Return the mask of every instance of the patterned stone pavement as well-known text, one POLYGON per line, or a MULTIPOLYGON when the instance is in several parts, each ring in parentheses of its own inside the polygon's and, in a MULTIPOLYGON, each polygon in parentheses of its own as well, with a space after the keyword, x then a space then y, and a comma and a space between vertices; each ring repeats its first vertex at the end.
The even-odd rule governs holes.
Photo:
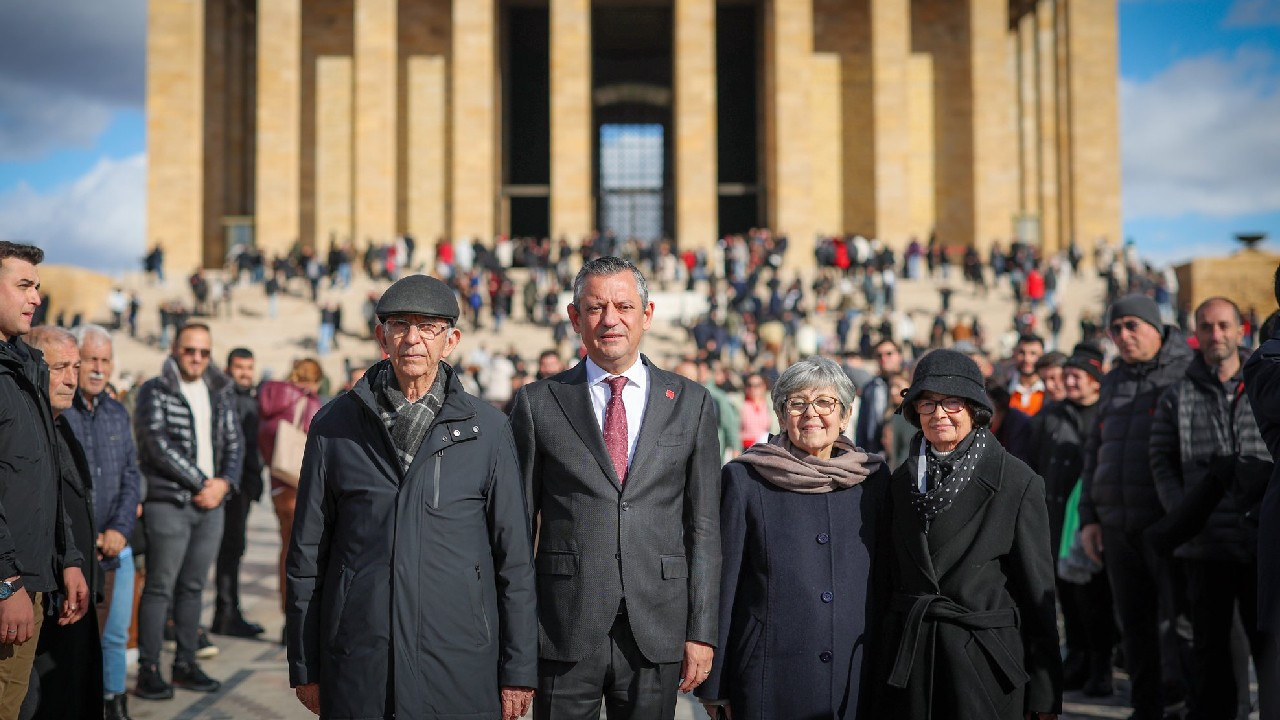
MULTIPOLYGON (((312 716, 298 703, 289 687, 284 648, 278 644, 282 622, 277 591, 276 560, 279 544, 276 520, 268 503, 255 504, 250 519, 249 546, 242 572, 242 590, 246 616, 266 626, 267 630, 262 639, 251 640, 211 636, 220 651, 217 656, 201 661, 207 673, 223 682, 223 688, 217 693, 201 694, 177 689, 175 699, 165 701, 146 701, 130 696, 130 714, 137 720, 303 720, 312 716)), ((1119 696, 1110 704, 1087 702, 1075 692, 1066 697, 1064 718, 1127 718, 1130 709, 1119 704, 1119 696)), ((687 698, 681 697, 676 714, 677 720, 705 720, 706 714, 687 698)), ((167 677, 172 654, 165 652, 161 669, 167 677)), ((205 623, 211 616, 212 592, 206 595, 205 623)), ((135 668, 131 668, 129 685, 132 689, 135 668)), ((1118 676, 1118 685, 1125 687, 1124 676, 1118 676)))

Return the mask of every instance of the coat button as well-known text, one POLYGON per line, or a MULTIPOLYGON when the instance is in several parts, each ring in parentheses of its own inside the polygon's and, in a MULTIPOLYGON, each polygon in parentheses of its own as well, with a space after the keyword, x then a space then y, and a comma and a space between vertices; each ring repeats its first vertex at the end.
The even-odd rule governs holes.
POLYGON ((624 501, 621 505, 621 510, 625 511, 629 510, 629 503, 624 501))
POLYGON ((825 532, 821 532, 816 537, 816 542, 819 544, 827 544, 829 541, 829 534, 825 532))
POLYGON ((821 595, 821 600, 825 603, 830 603, 833 601, 834 597, 833 593, 829 591, 824 591, 821 595))
POLYGON ((831 661, 833 656, 831 652, 827 651, 822 651, 818 656, 821 662, 825 663, 829 663, 831 661))

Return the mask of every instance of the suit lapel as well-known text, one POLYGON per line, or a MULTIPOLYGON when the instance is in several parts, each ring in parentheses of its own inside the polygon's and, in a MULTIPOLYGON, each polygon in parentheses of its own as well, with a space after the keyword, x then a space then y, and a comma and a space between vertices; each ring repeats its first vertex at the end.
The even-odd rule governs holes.
POLYGON ((608 480, 614 485, 615 489, 621 489, 621 485, 614 469, 611 458, 604 443, 603 435, 591 401, 589 389, 587 383, 585 360, 575 367, 571 376, 563 383, 550 383, 550 391, 581 441, 594 457, 608 480))
POLYGON ((895 537, 895 543, 905 548, 908 554, 923 576, 929 579, 936 586, 937 578, 922 520, 912 504, 913 496, 911 489, 916 479, 907 471, 912 463, 904 463, 893 475, 891 479, 892 505, 895 517, 891 521, 892 533, 895 537))
POLYGON ((933 561, 940 577, 948 572, 972 545, 983 526, 984 517, 989 503, 999 489, 1002 458, 1000 448, 987 447, 980 458, 972 479, 954 500, 951 507, 937 517, 930 530, 928 540, 933 561))
POLYGON ((648 458, 650 453, 656 451, 658 438, 671 421, 677 399, 676 392, 679 386, 671 374, 656 368, 643 354, 641 358, 648 370, 649 379, 647 399, 635 450, 628 472, 628 483, 640 476, 647 464, 644 460, 648 458))

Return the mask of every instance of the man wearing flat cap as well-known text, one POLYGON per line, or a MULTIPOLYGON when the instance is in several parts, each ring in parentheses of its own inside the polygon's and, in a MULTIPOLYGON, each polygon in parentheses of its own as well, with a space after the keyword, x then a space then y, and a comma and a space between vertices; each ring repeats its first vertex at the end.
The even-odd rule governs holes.
POLYGON ((537 679, 537 623, 530 532, 519 466, 505 417, 485 402, 466 393, 446 360, 460 342, 457 299, 443 281, 413 274, 394 283, 376 304, 376 337, 387 358, 372 366, 354 387, 321 410, 312 421, 299 483, 294 528, 286 563, 286 615, 290 680, 304 706, 331 718, 516 718, 528 711, 537 679))
POLYGON ((1163 325, 1157 304, 1145 295, 1133 294, 1115 301, 1108 311, 1109 333, 1119 352, 1119 360, 1102 381, 1096 418, 1085 441, 1079 510, 1082 544, 1091 558, 1104 565, 1110 581, 1122 635, 1126 667, 1131 677, 1130 701, 1136 720, 1159 719, 1177 708, 1185 694, 1185 682, 1179 667, 1176 632, 1170 631, 1162 639, 1160 627, 1173 628, 1175 590, 1169 557, 1158 557, 1143 540, 1142 532, 1164 515, 1151 473, 1149 441, 1155 410, 1163 390, 1183 378, 1194 354, 1180 330, 1163 325))

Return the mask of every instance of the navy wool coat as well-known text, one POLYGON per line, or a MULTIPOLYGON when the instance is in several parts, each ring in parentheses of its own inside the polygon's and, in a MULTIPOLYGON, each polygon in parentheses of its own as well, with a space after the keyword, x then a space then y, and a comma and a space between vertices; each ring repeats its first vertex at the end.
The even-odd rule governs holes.
POLYGON ((876 534, 889 477, 885 466, 857 486, 820 494, 804 494, 778 488, 745 463, 731 462, 722 471, 721 538, 723 551, 718 650, 712 672, 696 693, 704 699, 729 700, 735 720, 847 718, 869 717, 866 672, 870 666, 871 628, 880 612, 872 578, 876 534))

